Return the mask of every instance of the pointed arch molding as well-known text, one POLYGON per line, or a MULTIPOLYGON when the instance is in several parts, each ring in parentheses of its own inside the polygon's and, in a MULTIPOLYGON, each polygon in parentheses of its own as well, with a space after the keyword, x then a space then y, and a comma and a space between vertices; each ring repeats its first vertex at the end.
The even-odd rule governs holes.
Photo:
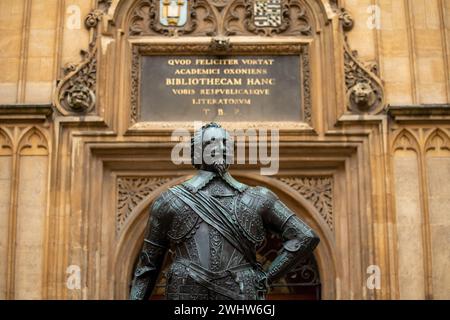
POLYGON ((10 138, 7 133, 0 128, 0 156, 8 156, 12 155, 13 151, 13 147, 12 142, 10 138))
POLYGON ((26 155, 49 155, 50 151, 49 139, 49 135, 48 131, 41 127, 35 126, 20 125, 18 126, 10 126, 0 127, 0 155, 7 155, 16 154, 21 156, 26 155))
POLYGON ((440 128, 426 129, 420 129, 410 130, 405 128, 402 129, 394 136, 392 144, 392 152, 400 150, 407 151, 407 150, 416 152, 419 155, 425 156, 429 153, 437 153, 443 152, 447 153, 450 152, 450 134, 445 130, 440 128), (422 138, 418 139, 420 135, 422 138))
POLYGON ((440 129, 437 129, 431 133, 428 138, 425 144, 425 151, 426 153, 431 152, 438 152, 443 151, 450 152, 450 139, 448 135, 444 131, 440 129))
POLYGON ((48 155, 48 145, 46 137, 36 128, 31 128, 22 139, 21 143, 19 146, 19 151, 20 155, 41 155, 45 156, 48 155))
POLYGON ((420 148, 419 143, 416 137, 413 133, 406 129, 405 129, 398 133, 394 140, 392 147, 393 152, 395 152, 399 150, 406 151, 413 151, 417 153, 419 156, 420 152, 420 148))
POLYGON ((44 272, 39 266, 44 260, 43 256, 46 249, 42 226, 46 223, 47 209, 47 198, 49 187, 49 164, 51 145, 50 133, 47 126, 37 126, 22 124, 7 124, 0 127, 0 166, 5 166, 1 189, 3 193, 8 195, 8 200, 1 210, 8 222, 2 229, 4 236, 3 248, 7 253, 4 259, 6 278, 5 285, 6 299, 36 299, 40 297, 40 282, 31 290, 24 290, 23 282, 18 275, 20 269, 27 265, 35 272, 28 281, 38 281, 44 272), (22 257, 33 254, 32 266, 22 257), (32 229, 25 227, 29 220, 36 224, 36 228, 32 229), (24 237, 24 232, 29 233, 24 237))

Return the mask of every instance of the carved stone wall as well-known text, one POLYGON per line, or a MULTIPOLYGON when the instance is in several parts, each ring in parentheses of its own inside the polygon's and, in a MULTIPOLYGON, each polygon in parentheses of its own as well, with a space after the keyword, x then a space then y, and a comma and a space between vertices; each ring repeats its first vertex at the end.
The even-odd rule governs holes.
POLYGON ((46 271, 42 265, 46 253, 45 248, 45 239, 46 223, 45 214, 48 204, 47 198, 49 194, 49 158, 51 152, 48 129, 40 125, 34 125, 20 123, 0 126, 0 243, 0 254, 2 258, 0 264, 0 298, 5 299, 38 299, 42 297, 41 289, 44 285, 46 271))
POLYGON ((0 7, 0 127, 0 298, 99 299, 125 299, 134 261, 138 253, 151 202, 164 189, 181 181, 193 173, 189 166, 175 166, 170 159, 172 129, 182 126, 192 130, 192 124, 140 122, 137 89, 139 80, 139 54, 200 52, 212 55, 236 52, 255 54, 262 52, 301 54, 302 76, 303 121, 223 123, 226 128, 276 128, 280 130, 280 172, 274 177, 261 177, 256 166, 248 164, 233 168, 233 174, 245 183, 269 187, 318 232, 322 241, 315 255, 324 299, 348 299, 449 298, 448 256, 449 212, 450 60, 450 7, 446 1, 377 1, 382 16, 377 16, 377 7, 367 7, 367 1, 345 1, 329 0, 273 0, 271 11, 259 0, 187 0, 186 22, 160 20, 156 0, 75 0, 68 2, 2 0, 0 7), (380 289, 367 288, 367 267, 377 265, 382 273, 380 289), (68 266, 80 267, 80 288, 67 288, 68 266))
POLYGON ((449 187, 447 181, 449 176, 450 150, 449 127, 437 128, 428 125, 414 126, 400 126, 394 130, 393 136, 395 191, 395 198, 398 251, 399 249, 398 268, 402 271, 399 281, 400 285, 399 290, 400 297, 404 299, 422 299, 426 298, 445 299, 450 278, 442 271, 449 255, 444 251, 438 249, 440 245, 449 245, 448 235, 450 224, 447 216, 449 205, 448 201, 449 187), (426 274, 433 274, 432 278, 427 277, 426 274))

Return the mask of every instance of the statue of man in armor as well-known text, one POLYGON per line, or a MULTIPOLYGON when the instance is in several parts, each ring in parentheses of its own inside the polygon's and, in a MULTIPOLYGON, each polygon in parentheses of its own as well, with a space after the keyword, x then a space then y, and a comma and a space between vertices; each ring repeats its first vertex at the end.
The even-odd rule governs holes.
POLYGON ((251 187, 239 182, 232 177, 228 171, 229 163, 228 150, 233 147, 228 133, 216 123, 211 123, 204 126, 194 134, 191 145, 193 162, 198 171, 193 178, 162 193, 153 204, 142 248, 132 284, 130 299, 148 299, 151 295, 169 248, 174 252, 173 259, 166 276, 166 299, 173 300, 263 300, 270 284, 283 276, 318 245, 319 239, 312 229, 302 221, 271 191, 263 187, 251 187), (257 261, 256 253, 265 238, 266 229, 279 234, 283 241, 283 246, 277 257, 265 271, 257 261), (205 154, 211 156, 212 161, 205 161, 205 154))

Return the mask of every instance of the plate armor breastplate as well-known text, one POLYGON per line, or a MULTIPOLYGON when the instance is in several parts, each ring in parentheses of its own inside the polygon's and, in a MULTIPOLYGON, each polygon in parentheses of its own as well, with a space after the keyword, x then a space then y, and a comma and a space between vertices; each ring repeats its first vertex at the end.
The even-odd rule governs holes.
MULTIPOLYGON (((201 189, 213 196, 232 214, 232 218, 237 224, 243 232, 246 238, 258 247, 264 239, 265 235, 265 231, 262 219, 259 212, 265 203, 265 199, 257 192, 252 188, 248 188, 242 193, 238 192, 219 179, 214 179, 201 189)), ((180 243, 193 236, 196 232, 202 221, 198 215, 190 208, 178 199, 174 199, 173 203, 171 203, 171 207, 175 214, 168 235, 171 240, 176 243, 180 243)), ((212 243, 217 243, 218 236, 212 238, 216 240, 212 243)))

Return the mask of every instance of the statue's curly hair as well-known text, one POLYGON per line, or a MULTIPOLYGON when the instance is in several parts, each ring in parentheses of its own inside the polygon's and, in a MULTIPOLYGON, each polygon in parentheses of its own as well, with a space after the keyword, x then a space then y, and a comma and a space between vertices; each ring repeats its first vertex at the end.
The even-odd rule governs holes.
POLYGON ((191 163, 196 169, 200 169, 202 167, 203 161, 203 135, 205 131, 206 130, 210 128, 220 128, 224 130, 220 124, 213 122, 212 122, 202 126, 201 128, 195 131, 193 136, 191 139, 191 163), (201 148, 195 148, 196 144, 201 146, 201 148), (202 161, 194 161, 198 159, 202 161))

